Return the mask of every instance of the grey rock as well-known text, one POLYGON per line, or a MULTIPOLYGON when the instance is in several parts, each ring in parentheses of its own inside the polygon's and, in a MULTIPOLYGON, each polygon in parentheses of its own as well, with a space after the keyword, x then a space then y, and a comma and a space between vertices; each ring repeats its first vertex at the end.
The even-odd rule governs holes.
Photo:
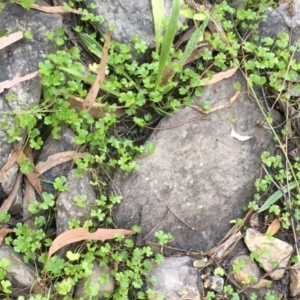
MULTIPOLYGON (((62 26, 62 19, 60 15, 56 14, 49 14, 34 10, 25 10, 19 5, 8 3, 3 3, 3 9, 1 13, 0 24, 0 30, 6 29, 11 33, 19 31, 30 30, 33 36, 32 40, 23 39, 1 50, 0 51, 0 82, 12 79, 17 76, 23 76, 38 70, 38 63, 45 59, 46 54, 54 50, 54 46, 52 42, 48 41, 45 36, 47 31, 54 31, 62 26)), ((7 112, 15 110, 28 110, 34 105, 40 103, 41 91, 41 84, 39 76, 30 80, 20 83, 9 89, 9 92, 13 93, 16 99, 8 104, 5 100, 5 96, 7 92, 0 94, 0 108, 1 112, 7 112)), ((11 191, 15 181, 18 168, 16 163, 2 180, 0 188, 0 198, 6 197, 11 191)), ((7 139, 6 129, 0 128, 0 170, 7 161, 12 148, 7 139)), ((10 128, 15 123, 11 117, 1 115, 1 121, 7 121, 10 128)), ((42 0, 39 4, 46 5, 42 0)), ((23 141, 25 137, 23 134, 21 137, 23 141)))
MULTIPOLYGON (((228 273, 230 274, 232 280, 236 280, 239 285, 242 286, 244 285, 243 280, 239 280, 239 278, 234 276, 233 267, 234 263, 238 260, 242 260, 245 264, 245 266, 240 268, 240 271, 251 276, 253 276, 258 279, 262 276, 261 272, 257 264, 247 255, 240 255, 235 257, 235 258, 231 260, 229 269, 230 269, 228 273)), ((263 287, 258 289, 248 288, 245 290, 245 294, 250 298, 251 294, 253 293, 257 295, 259 299, 263 299, 266 293, 266 289, 267 288, 263 287)))
MULTIPOLYGON (((107 33, 107 25, 115 25, 115 29, 112 33, 112 38, 122 43, 132 44, 132 39, 135 35, 141 37, 146 43, 148 47, 154 47, 154 27, 152 15, 151 0, 130 1, 114 0, 104 0, 100 2, 91 0, 83 0, 88 4, 95 3, 96 7, 94 10, 94 14, 103 16, 105 22, 100 27, 103 33, 107 33)), ((163 0, 164 4, 166 15, 170 17, 173 1, 169 0, 163 0)))
POLYGON ((216 291, 218 293, 222 293, 224 285, 224 279, 222 277, 218 276, 211 276, 209 277, 210 285, 210 289, 216 291))
POLYGON ((74 297, 78 298, 82 297, 82 300, 89 300, 90 298, 86 293, 84 286, 88 281, 91 286, 99 285, 100 289, 98 295, 92 299, 100 299, 98 300, 107 299, 108 298, 104 296, 104 293, 107 293, 112 294, 114 290, 115 283, 114 279, 111 274, 111 269, 107 266, 99 266, 99 264, 95 262, 94 261, 93 266, 93 267, 91 271, 91 275, 85 278, 80 279, 76 285, 74 292, 74 297), (101 276, 104 276, 108 276, 108 280, 104 283, 100 283, 101 276))
POLYGON ((300 275, 299 264, 294 266, 295 268, 290 271, 290 288, 291 296, 294 297, 299 296, 300 294, 300 275))
MULTIPOLYGON (((300 37, 300 0, 295 0, 295 15, 291 16, 289 9, 289 4, 281 4, 277 9, 269 8, 264 12, 267 18, 265 22, 259 22, 259 37, 270 37, 275 39, 279 33, 287 33, 290 37, 290 41, 291 45, 296 45, 300 37), (292 29, 292 34, 290 33, 292 29)), ((300 53, 296 52, 294 58, 296 58, 299 63, 300 57, 300 53)))
POLYGON ((173 233, 174 239, 170 246, 188 251, 192 249, 205 251, 214 246, 221 240, 231 227, 230 220, 243 216, 242 207, 248 204, 252 199, 255 192, 254 183, 259 171, 261 153, 267 149, 272 153, 274 146, 272 134, 269 130, 256 126, 257 121, 264 119, 255 101, 247 96, 247 87, 243 76, 238 72, 230 78, 206 87, 202 96, 196 100, 198 104, 208 99, 213 107, 224 105, 236 93, 232 85, 239 81, 242 87, 241 92, 236 101, 229 107, 212 113, 207 116, 199 113, 195 108, 184 108, 170 117, 165 117, 158 126, 168 128, 194 118, 204 118, 196 122, 188 122, 183 125, 167 130, 156 130, 148 140, 156 145, 156 152, 152 155, 143 155, 137 158, 140 169, 131 173, 119 172, 114 181, 115 193, 123 196, 123 201, 115 210, 113 215, 114 221, 120 228, 130 228, 134 225, 140 225, 141 233, 137 235, 137 244, 156 243, 155 232, 161 230, 173 233), (242 142, 230 136, 232 124, 238 134, 253 136, 249 140, 242 142), (236 123, 231 123, 231 117, 236 117, 236 123))
POLYGON ((19 214, 23 212, 23 191, 22 186, 20 186, 17 192, 17 194, 13 202, 11 208, 10 206, 9 212, 12 214, 19 214))
POLYGON ((266 272, 270 272, 274 269, 274 262, 281 268, 270 273, 270 277, 274 280, 278 280, 283 277, 285 270, 284 268, 288 265, 291 256, 293 252, 293 247, 287 243, 283 241, 273 237, 269 237, 249 227, 246 232, 244 240, 248 248, 252 252, 256 251, 259 255, 259 261, 266 272))
POLYGON ((21 255, 17 253, 9 246, 4 244, 0 246, 0 255, 1 259, 5 258, 10 260, 11 264, 6 274, 7 279, 11 282, 14 287, 23 288, 28 288, 32 287, 37 279, 35 268, 29 263, 25 264, 21 255))
POLYGON ((82 226, 85 221, 90 219, 90 214, 91 210, 95 208, 96 202, 95 203, 96 197, 94 189, 90 185, 91 178, 91 174, 88 172, 84 172, 82 177, 76 179, 75 174, 76 170, 74 169, 70 171, 70 172, 67 178, 67 184, 68 190, 60 193, 57 199, 57 216, 56 220, 57 230, 57 235, 58 235, 69 229, 68 223, 72 218, 79 220, 82 226), (77 205, 74 199, 75 196, 86 196, 85 207, 81 207, 77 205))
POLYGON ((193 267, 193 259, 190 257, 168 257, 170 258, 165 258, 164 262, 158 265, 156 264, 147 274, 146 287, 151 289, 155 292, 156 300, 160 295, 164 295, 166 299, 173 299, 171 300, 181 299, 198 300, 203 299, 204 296, 202 280, 198 276, 197 269, 193 267), (149 280, 153 276, 157 279, 155 284, 149 282, 149 280))
MULTIPOLYGON (((70 129, 66 127, 62 127, 60 132, 61 138, 59 139, 55 139, 50 135, 45 142, 41 152, 36 163, 36 164, 42 161, 47 161, 48 157, 54 154, 66 151, 73 151, 77 149, 77 147, 74 142, 75 134, 70 129)), ((56 194, 57 192, 53 186, 52 182, 59 176, 67 176, 69 173, 73 164, 73 161, 70 161, 59 164, 42 174, 44 180, 40 182, 42 187, 43 192, 46 192, 52 194, 56 194)))

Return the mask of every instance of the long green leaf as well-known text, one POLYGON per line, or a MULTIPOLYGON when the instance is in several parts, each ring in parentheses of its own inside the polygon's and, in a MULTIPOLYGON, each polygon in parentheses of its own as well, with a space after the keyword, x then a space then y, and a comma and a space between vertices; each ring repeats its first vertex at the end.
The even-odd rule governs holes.
POLYGON ((159 53, 161 39, 162 37, 163 27, 162 22, 165 15, 164 10, 164 1, 160 0, 152 0, 152 12, 154 23, 155 33, 156 49, 156 53, 159 53))
POLYGON ((271 204, 272 205, 280 199, 283 195, 284 192, 284 194, 286 193, 289 191, 290 191, 298 186, 298 184, 297 182, 293 182, 288 185, 284 187, 280 190, 277 191, 270 196, 260 208, 258 211, 259 213, 264 211, 270 208, 271 204))
POLYGON ((93 38, 88 34, 84 33, 79 33, 79 37, 80 39, 83 43, 89 50, 92 53, 98 57, 101 58, 102 52, 102 47, 100 43, 99 43, 93 38))
POLYGON ((185 61, 191 54, 196 48, 199 42, 203 40, 203 34, 208 24, 210 18, 206 17, 200 27, 198 27, 189 40, 186 46, 185 50, 183 54, 178 62, 179 64, 183 64, 185 61))
POLYGON ((182 1, 183 0, 174 0, 173 2, 173 6, 171 15, 168 26, 166 30, 161 49, 159 60, 159 64, 157 76, 155 86, 156 84, 156 89, 158 88, 162 80, 163 73, 166 66, 169 61, 171 49, 176 33, 176 31, 178 24, 180 8, 182 1))

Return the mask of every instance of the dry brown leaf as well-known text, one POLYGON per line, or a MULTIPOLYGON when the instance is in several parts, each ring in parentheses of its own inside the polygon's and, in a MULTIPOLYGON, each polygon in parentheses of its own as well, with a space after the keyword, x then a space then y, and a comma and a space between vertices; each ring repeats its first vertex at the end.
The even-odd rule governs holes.
POLYGON ((16 155, 14 151, 12 149, 12 151, 7 161, 0 171, 0 182, 1 182, 5 175, 8 170, 13 166, 16 161, 16 155))
POLYGON ((103 240, 114 239, 116 236, 116 234, 125 235, 130 235, 135 233, 131 230, 121 229, 99 229, 93 233, 89 233, 86 229, 82 228, 76 228, 78 229, 73 229, 66 231, 58 236, 54 239, 48 253, 48 261, 52 255, 57 251, 63 247, 70 244, 84 240, 103 240))
POLYGON ((192 106, 189 107, 192 107, 201 112, 205 114, 209 114, 216 111, 226 108, 230 107, 232 104, 237 98, 240 93, 240 91, 237 91, 231 99, 226 104, 219 106, 216 107, 211 109, 212 110, 204 110, 197 106, 190 105, 192 106))
MULTIPOLYGON (((93 106, 89 112, 92 117, 96 119, 103 117, 103 116, 106 112, 105 108, 104 110, 105 104, 94 102, 93 106)), ((64 100, 67 101, 69 104, 70 102, 70 108, 72 108, 79 112, 82 110, 84 99, 75 96, 71 96, 70 98, 64 100)), ((114 107, 116 116, 119 117, 124 114, 124 107, 122 106, 116 106, 118 107, 114 107)))
POLYGON ((23 38, 23 32, 21 31, 17 31, 19 32, 16 32, 0 38, 0 50, 10 45, 23 38))
POLYGON ((269 285, 269 287, 272 283, 272 281, 264 279, 260 279, 259 282, 251 286, 251 287, 255 289, 259 289, 265 287, 269 285))
POLYGON ((281 223, 278 219, 274 219, 270 225, 269 225, 266 233, 267 235, 271 235, 272 236, 276 234, 281 227, 281 223))
POLYGON ((176 43, 174 47, 176 51, 184 42, 185 42, 189 40, 195 31, 196 29, 196 27, 194 26, 190 28, 183 33, 180 37, 176 43))
POLYGON ((39 74, 39 72, 37 71, 26 75, 22 77, 16 77, 12 80, 8 80, 1 82, 0 83, 0 93, 1 93, 5 90, 3 89, 8 89, 21 82, 29 80, 33 78, 39 74))
POLYGON ((86 152, 84 153, 78 153, 75 151, 64 151, 66 152, 62 152, 54 154, 49 156, 46 161, 42 161, 38 163, 35 167, 35 171, 40 175, 58 165, 68 161, 73 160, 77 158, 83 158, 90 154, 86 152))
POLYGON ((105 42, 102 51, 101 60, 100 65, 97 71, 97 75, 95 81, 92 85, 89 92, 84 101, 82 105, 82 109, 84 109, 88 111, 90 111, 93 106, 98 94, 100 88, 105 78, 105 72, 107 63, 109 44, 110 46, 110 41, 111 39, 109 31, 106 36, 105 42))
POLYGON ((0 247, 2 244, 4 239, 8 233, 14 232, 14 230, 9 228, 1 228, 0 231, 0 247))
POLYGON ((213 48, 207 43, 201 43, 203 44, 199 45, 199 48, 195 49, 190 55, 184 62, 183 65, 186 65, 200 58, 206 48, 207 49, 209 50, 213 48))
MULTIPOLYGON (((199 45, 199 48, 195 49, 185 61, 184 60, 183 66, 184 66, 198 59, 204 51, 204 49, 211 49, 212 47, 207 43, 201 43, 203 44, 199 45)), ((178 62, 178 59, 174 59, 169 67, 165 68, 163 75, 162 85, 166 84, 169 78, 173 76, 174 76, 175 72, 173 66, 174 65, 178 62)))
POLYGON ((7 199, 5 199, 0 208, 0 212, 8 211, 10 208, 17 194, 19 187, 21 183, 22 175, 24 174, 20 173, 19 173, 16 180, 14 187, 9 196, 7 199))
MULTIPOLYGON (((54 14, 59 13, 69 13, 82 14, 82 12, 78 10, 74 9, 67 9, 62 6, 54 6, 56 7, 50 6, 41 6, 37 4, 32 4, 31 3, 30 8, 41 11, 48 13, 54 14)), ((17 0, 16 3, 20 4, 20 2, 21 1, 17 0)))
POLYGON ((204 83, 203 81, 202 86, 208 85, 221 81, 221 80, 229 78, 235 74, 238 69, 239 68, 231 68, 233 69, 228 69, 227 71, 216 73, 210 80, 209 78, 205 79, 204 78, 204 83))
POLYGON ((251 283, 249 276, 251 275, 241 270, 239 273, 234 273, 234 279, 239 283, 245 285, 247 285, 251 283))
POLYGON ((231 136, 232 137, 233 137, 239 140, 240 141, 244 141, 248 140, 252 138, 251 136, 242 136, 238 134, 238 133, 234 131, 233 127, 232 125, 231 136))
MULTIPOLYGON (((42 189, 40 181, 37 176, 34 172, 32 172, 24 174, 27 178, 30 183, 34 188, 41 198, 43 198, 42 193, 42 189)), ((19 165, 26 159, 28 158, 24 153, 24 152, 15 147, 14 149, 17 154, 17 156, 16 160, 19 165)))

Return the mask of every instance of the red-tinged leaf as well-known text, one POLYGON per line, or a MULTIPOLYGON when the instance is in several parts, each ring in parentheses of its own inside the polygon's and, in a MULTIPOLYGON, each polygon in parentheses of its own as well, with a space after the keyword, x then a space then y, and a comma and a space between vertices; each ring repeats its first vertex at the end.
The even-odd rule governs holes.
POLYGON ((203 80, 202 86, 207 85, 208 85, 221 81, 221 80, 229 78, 235 74, 238 69, 239 68, 233 68, 226 71, 217 73, 218 74, 212 75, 214 76, 210 79, 208 78, 203 80))
POLYGON ((84 153, 78 153, 74 151, 64 151, 66 152, 57 153, 49 156, 45 162, 40 162, 36 165, 35 170, 38 174, 42 174, 52 168, 58 165, 68 161, 73 160, 77 158, 83 158, 90 154, 86 152, 84 153))
POLYGON ((93 106, 98 94, 100 88, 105 78, 105 71, 107 62, 109 45, 110 45, 110 41, 111 39, 109 31, 106 36, 106 38, 102 51, 102 53, 100 65, 97 71, 97 75, 95 81, 91 87, 89 92, 84 101, 82 105, 82 109, 89 111, 93 106))
POLYGON ((8 80, 1 82, 0 83, 0 93, 1 93, 5 90, 3 89, 8 89, 19 83, 29 80, 33 78, 39 74, 39 72, 37 71, 26 75, 22 77, 16 77, 12 80, 8 80))
POLYGON ((4 239, 7 234, 12 232, 15 230, 8 228, 1 228, 0 231, 0 247, 2 244, 4 239))
POLYGON ((1 37, 0 40, 0 50, 10 45, 23 38, 23 33, 22 31, 18 31, 18 32, 13 33, 7 36, 1 37))
POLYGON ((48 261, 52 255, 57 251, 63 247, 70 244, 84 240, 103 240, 114 239, 116 236, 116 234, 125 235, 130 235, 135 233, 131 230, 121 229, 99 229, 93 233, 89 233, 86 229, 82 228, 76 228, 78 229, 73 229, 66 231, 58 236, 54 239, 48 253, 48 261))

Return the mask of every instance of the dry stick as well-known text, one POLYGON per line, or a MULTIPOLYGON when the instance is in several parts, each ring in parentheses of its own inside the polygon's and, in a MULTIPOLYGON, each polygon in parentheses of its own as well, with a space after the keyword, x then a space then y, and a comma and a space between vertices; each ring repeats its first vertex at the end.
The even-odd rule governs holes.
POLYGON ((159 223, 155 226, 154 227, 140 242, 141 242, 147 238, 160 224, 161 226, 161 224, 165 218, 167 214, 167 209, 164 214, 159 223))
MULTIPOLYGON (((237 233, 242 227, 241 225, 235 224, 235 226, 230 229, 225 236, 220 242, 219 245, 205 252, 205 255, 210 256, 211 256, 222 248, 224 243, 233 235, 237 233)), ((247 224, 246 223, 253 213, 254 212, 253 209, 250 209, 247 213, 245 217, 243 219, 243 224, 247 224)))
POLYGON ((184 221, 173 212, 169 206, 167 206, 168 210, 180 221, 185 225, 191 229, 191 230, 195 230, 195 228, 191 226, 184 221))
POLYGON ((152 127, 144 126, 144 128, 155 130, 164 130, 173 129, 173 128, 181 126, 188 123, 200 120, 205 120, 210 121, 212 120, 208 118, 196 117, 198 118, 193 118, 186 121, 182 122, 172 125, 165 127, 155 127, 157 128, 152 127))

